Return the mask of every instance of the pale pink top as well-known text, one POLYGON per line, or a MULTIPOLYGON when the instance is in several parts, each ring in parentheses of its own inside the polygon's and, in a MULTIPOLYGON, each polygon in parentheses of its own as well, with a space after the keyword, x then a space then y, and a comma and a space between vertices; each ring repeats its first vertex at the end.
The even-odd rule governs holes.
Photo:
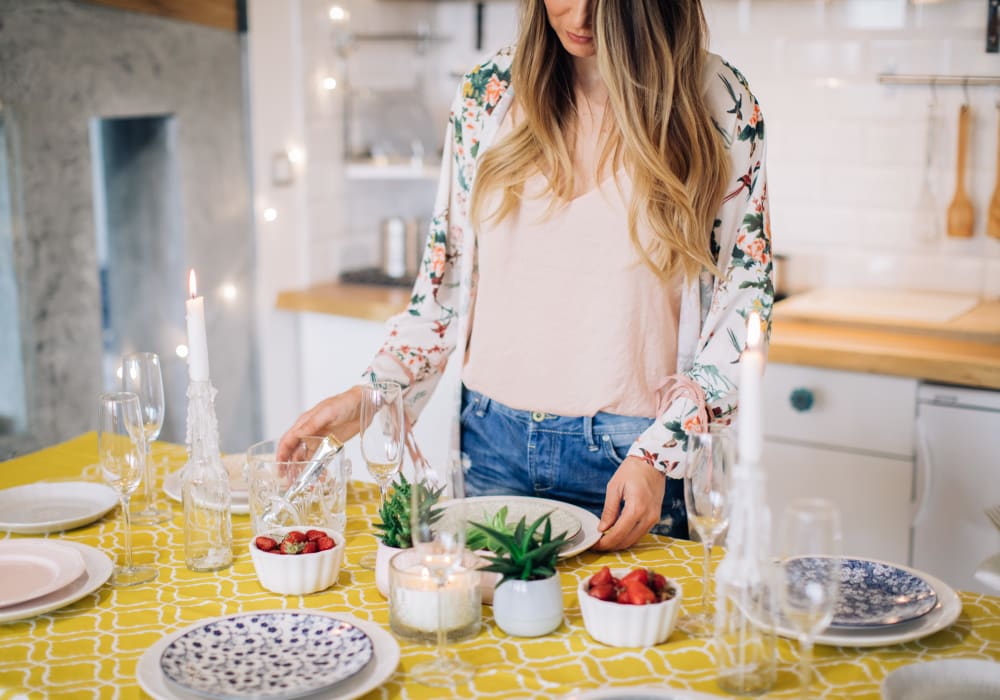
POLYGON ((470 388, 517 409, 546 412, 566 416, 589 416, 601 411, 623 415, 653 417, 658 415, 658 390, 666 377, 675 373, 681 284, 665 285, 639 258, 627 230, 627 204, 632 181, 619 171, 620 192, 613 176, 546 217, 545 180, 539 175, 527 181, 520 211, 484 227, 478 238, 479 275, 472 330, 462 381, 470 388))

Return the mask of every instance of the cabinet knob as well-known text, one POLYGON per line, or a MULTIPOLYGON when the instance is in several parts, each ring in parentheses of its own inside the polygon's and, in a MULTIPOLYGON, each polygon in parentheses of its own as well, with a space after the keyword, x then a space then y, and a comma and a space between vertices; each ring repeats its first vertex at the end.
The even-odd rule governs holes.
POLYGON ((799 412, 807 412, 813 407, 815 399, 814 394, 811 389, 803 388, 796 388, 790 393, 789 402, 794 409, 799 412))

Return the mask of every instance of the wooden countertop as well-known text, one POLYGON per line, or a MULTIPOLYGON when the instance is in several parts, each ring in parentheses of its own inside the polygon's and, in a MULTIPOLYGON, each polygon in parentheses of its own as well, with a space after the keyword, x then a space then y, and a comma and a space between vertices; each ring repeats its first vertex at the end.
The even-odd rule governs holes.
MULTIPOLYGON (((917 378, 924 380, 1000 390, 1000 301, 985 301, 959 317, 942 324, 888 324, 852 320, 834 321, 829 319, 811 320, 783 313, 781 303, 776 303, 769 356, 770 361, 792 364, 917 378)), ((276 307, 288 311, 331 314, 381 322, 405 308, 411 295, 408 289, 345 284, 333 282, 298 290, 280 292, 276 307)))

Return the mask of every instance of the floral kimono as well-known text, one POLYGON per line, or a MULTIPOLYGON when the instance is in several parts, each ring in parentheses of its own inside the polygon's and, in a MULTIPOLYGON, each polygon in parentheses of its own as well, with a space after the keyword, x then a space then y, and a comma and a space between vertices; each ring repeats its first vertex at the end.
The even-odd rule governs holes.
MULTIPOLYGON (((711 252, 718 261, 718 270, 705 270, 683 288, 679 321, 676 374, 665 378, 659 398, 659 415, 628 452, 669 475, 680 477, 688 432, 703 431, 709 421, 731 422, 738 404, 738 362, 745 343, 748 314, 756 310, 762 318, 768 338, 773 297, 772 270, 765 169, 764 125, 758 103, 740 72, 713 54, 708 54, 702 83, 716 128, 729 150, 732 181, 711 230, 711 252)), ((408 309, 387 321, 388 337, 365 374, 376 378, 397 380, 404 385, 404 402, 408 418, 415 421, 441 377, 450 356, 463 362, 471 330, 469 313, 475 300, 477 275, 477 235, 469 219, 470 194, 475 181, 479 156, 491 145, 515 95, 510 82, 513 48, 506 48, 467 74, 452 106, 446 134, 439 185, 425 253, 408 309)), ((459 457, 460 386, 453 395, 452 456, 459 457)))

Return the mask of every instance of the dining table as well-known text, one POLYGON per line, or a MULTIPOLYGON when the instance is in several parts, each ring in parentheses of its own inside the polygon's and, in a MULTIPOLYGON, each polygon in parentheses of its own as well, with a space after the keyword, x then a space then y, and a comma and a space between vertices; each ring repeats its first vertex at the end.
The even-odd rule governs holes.
MULTIPOLYGON (((135 560, 158 569, 154 581, 128 588, 114 588, 106 584, 73 603, 37 616, 0 623, 0 698, 148 698, 136 675, 141 656, 164 638, 201 620, 256 611, 318 611, 357 619, 389 631, 389 604, 376 588, 373 571, 359 566, 361 557, 376 548, 373 524, 377 522, 378 490, 373 484, 353 480, 348 489, 345 557, 333 587, 308 595, 277 595, 260 586, 248 551, 252 535, 249 515, 232 515, 234 560, 230 567, 210 573, 187 570, 184 560, 182 507, 171 500, 172 518, 158 525, 132 527, 135 560)), ((561 560, 558 570, 563 591, 563 623, 551 634, 532 638, 509 637, 495 625, 490 605, 482 607, 482 627, 474 637, 448 645, 450 650, 476 668, 471 682, 446 690, 421 685, 411 676, 413 666, 434 656, 435 646, 398 638, 399 661, 386 680, 363 697, 370 698, 484 697, 489 698, 574 698, 600 688, 652 687, 726 697, 717 683, 712 639, 688 635, 679 625, 664 644, 643 648, 613 648, 594 641, 585 629, 577 597, 578 583, 606 566, 617 568, 648 567, 681 584, 682 616, 698 610, 701 604, 702 544, 650 534, 624 552, 587 551, 561 560)), ((904 665, 954 658, 1000 661, 1000 597, 960 591, 961 611, 954 623, 930 635, 907 642, 875 647, 817 645, 812 697, 880 699, 880 685, 887 674, 904 665)), ((59 444, 0 463, 0 489, 39 482, 100 481, 96 433, 87 433, 59 444)), ((65 531, 31 535, 1 532, 0 539, 50 538, 89 545, 120 562, 122 550, 122 518, 117 506, 97 521, 65 531)), ((796 643, 781 637, 777 643, 777 681, 762 698, 799 697, 796 643)), ((187 459, 184 446, 157 441, 152 448, 158 479, 182 467, 187 459)), ((716 566, 725 551, 716 547, 712 563, 716 566)))

